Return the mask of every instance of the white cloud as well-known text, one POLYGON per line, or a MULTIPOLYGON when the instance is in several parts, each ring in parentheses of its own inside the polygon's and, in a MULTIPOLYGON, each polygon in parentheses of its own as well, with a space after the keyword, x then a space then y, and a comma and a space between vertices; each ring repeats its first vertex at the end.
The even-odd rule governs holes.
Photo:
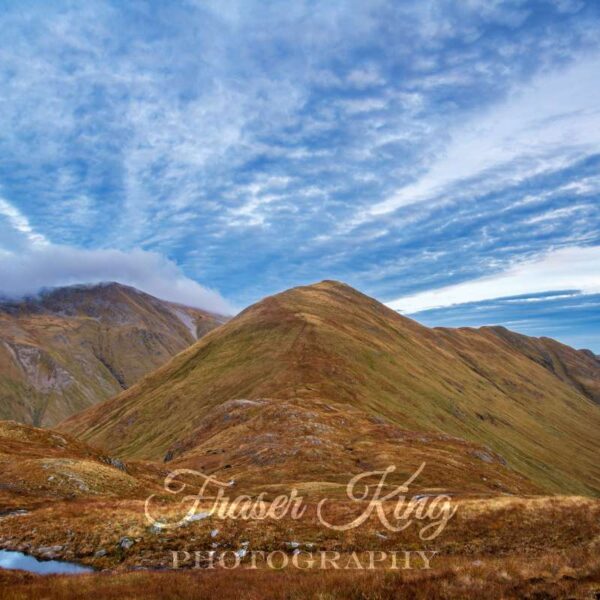
POLYGON ((393 309, 407 314, 435 308, 512 296, 564 290, 579 290, 583 293, 600 293, 600 245, 591 247, 569 247, 549 252, 532 260, 515 263, 508 269, 501 273, 462 283, 399 298, 386 304, 393 309))
POLYGON ((270 205, 285 197, 283 193, 292 179, 291 177, 271 176, 259 176, 251 184, 233 188, 228 194, 232 196, 239 196, 243 198, 241 205, 231 208, 223 219, 225 224, 232 227, 263 226, 268 220, 270 205))
POLYGON ((47 242, 46 238, 42 235, 34 231, 30 224, 28 219, 15 207, 4 199, 0 198, 0 215, 6 218, 10 226, 25 237, 31 244, 41 245, 45 245, 47 242))
POLYGON ((2 229, 2 219, 0 218, 0 232, 3 236, 0 240, 0 297, 18 297, 39 292, 42 288, 113 281, 132 286, 160 298, 224 314, 233 314, 237 310, 217 292, 201 285, 184 274, 176 263, 155 252, 136 249, 127 252, 116 249, 84 249, 71 246, 54 244, 42 235, 36 232, 25 215, 8 201, 0 198, 0 216, 6 220, 7 229, 2 229))
POLYGON ((339 103, 345 110, 350 115, 382 110, 388 106, 388 101, 384 98, 360 98, 358 99, 344 100, 339 103))
POLYGON ((224 314, 237 312, 219 293, 203 286, 185 276, 175 263, 156 253, 138 249, 127 252, 113 249, 85 250, 67 246, 48 244, 41 247, 32 246, 28 251, 17 253, 6 251, 0 252, 0 295, 12 297, 37 293, 41 288, 87 283, 114 281, 132 286, 160 298, 224 314))
POLYGON ((469 186, 474 183, 477 193, 498 189, 539 173, 565 166, 577 158, 600 148, 600 86, 597 75, 600 71, 600 57, 594 55, 562 71, 543 74, 524 88, 516 89, 507 100, 450 133, 452 139, 442 153, 416 181, 400 189, 387 198, 355 216, 350 224, 351 228, 411 204, 456 198, 469 190, 469 186))
POLYGON ((575 218, 576 213, 584 213, 591 210, 592 212, 594 207, 591 205, 586 204, 582 205, 575 205, 551 210, 547 212, 539 214, 524 221, 525 224, 533 224, 547 221, 562 220, 566 218, 575 218))
POLYGON ((346 81, 357 88, 362 89, 373 86, 382 85, 385 83, 385 79, 381 75, 376 67, 371 65, 366 68, 355 69, 348 74, 346 81))

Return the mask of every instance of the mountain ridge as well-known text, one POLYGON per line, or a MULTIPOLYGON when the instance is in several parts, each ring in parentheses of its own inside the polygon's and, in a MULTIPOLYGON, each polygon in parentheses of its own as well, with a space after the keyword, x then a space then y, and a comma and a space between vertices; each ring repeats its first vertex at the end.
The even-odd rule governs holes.
POLYGON ((600 361, 590 350, 578 350, 546 336, 538 337, 529 336, 511 331, 501 326, 478 328, 484 332, 489 331, 545 368, 557 377, 598 404, 600 404, 600 381, 597 377, 600 361))
POLYGON ((565 381, 500 337, 490 331, 429 329, 342 283, 328 280, 308 286, 301 286, 263 299, 208 335, 125 392, 62 423, 59 428, 125 457, 161 460, 173 445, 185 439, 220 405, 235 398, 309 402, 323 401, 353 407, 407 430, 444 433, 488 446, 504 458, 512 468, 546 490, 596 495, 600 490, 600 467, 596 459, 600 414, 597 404, 577 390, 572 381, 565 381))

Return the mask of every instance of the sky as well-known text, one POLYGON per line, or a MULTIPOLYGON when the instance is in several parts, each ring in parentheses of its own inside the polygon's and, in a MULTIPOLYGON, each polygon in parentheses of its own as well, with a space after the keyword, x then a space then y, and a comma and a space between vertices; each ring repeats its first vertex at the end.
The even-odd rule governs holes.
POLYGON ((0 0, 0 293, 11 297, 34 292, 43 287, 117 280, 166 298, 229 314, 282 289, 325 279, 339 279, 428 325, 469 326, 500 324, 531 335, 544 335, 600 352, 600 3, 592 0, 279 1, 229 0, 39 2, 0 0))

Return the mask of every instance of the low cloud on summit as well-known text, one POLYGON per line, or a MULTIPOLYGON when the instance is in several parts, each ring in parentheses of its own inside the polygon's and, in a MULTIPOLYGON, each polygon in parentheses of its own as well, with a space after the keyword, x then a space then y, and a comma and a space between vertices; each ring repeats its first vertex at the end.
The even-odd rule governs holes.
POLYGON ((113 281, 132 286, 160 298, 224 314, 233 314, 236 309, 217 292, 201 285, 186 276, 176 264, 157 253, 136 249, 129 252, 111 249, 89 250, 59 245, 45 244, 17 253, 0 250, 0 296, 17 297, 36 293, 44 288, 85 283, 94 283, 113 281))

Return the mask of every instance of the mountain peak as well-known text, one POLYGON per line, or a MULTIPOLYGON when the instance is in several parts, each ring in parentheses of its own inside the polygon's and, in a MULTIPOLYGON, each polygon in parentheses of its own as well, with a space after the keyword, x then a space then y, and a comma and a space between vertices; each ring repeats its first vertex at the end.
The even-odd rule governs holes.
MULTIPOLYGON (((291 289, 263 299, 199 341, 132 388, 105 403, 84 411, 61 425, 64 430, 128 458, 162 459, 173 447, 188 446, 219 407, 235 398, 253 402, 263 399, 306 406, 309 414, 318 400, 322 406, 342 406, 412 431, 435 431, 475 441, 483 440, 521 473, 547 489, 583 493, 600 490, 600 477, 590 481, 589 474, 598 460, 595 441, 600 423, 597 407, 567 378, 561 380, 546 364, 536 363, 518 343, 509 343, 494 331, 431 329, 402 316, 372 298, 338 281, 324 281, 291 289), (556 434, 560 431, 561 441, 569 447, 556 454, 556 434), (562 420, 564 412, 577 412, 577 418, 562 420)), ((600 381, 600 368, 586 375, 600 381)), ((348 427, 353 420, 348 412, 348 427)))
POLYGON ((307 287, 324 288, 339 288, 343 289, 345 288, 354 289, 349 285, 343 282, 336 280, 329 279, 325 279, 318 282, 313 283, 315 284, 311 284, 307 287))
MULTIPOLYGON (((265 298, 247 308, 238 315, 239 323, 251 321, 279 328, 283 323, 304 322, 312 327, 318 325, 355 331, 358 337, 364 337, 363 327, 370 325, 372 335, 385 335, 391 321, 400 329, 411 329, 426 334, 427 328, 389 308, 377 300, 342 282, 333 280, 325 280, 315 283, 294 287, 265 298)), ((232 323, 238 323, 238 319, 233 319, 232 323)))

